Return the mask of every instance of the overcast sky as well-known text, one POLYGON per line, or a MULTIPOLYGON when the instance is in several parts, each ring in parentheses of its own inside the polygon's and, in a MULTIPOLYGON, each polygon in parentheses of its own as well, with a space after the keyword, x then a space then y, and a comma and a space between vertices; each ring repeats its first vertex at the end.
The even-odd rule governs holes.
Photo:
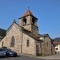
POLYGON ((28 6, 33 15, 37 17, 38 18, 38 22, 39 32, 40 34, 44 34, 48 33, 49 34, 51 38, 60 37, 60 0, 0 0, 0 28, 6 29, 7 31, 8 28, 12 23, 15 18, 18 24, 19 20, 18 18, 23 16, 26 11, 27 9, 28 11, 28 6))

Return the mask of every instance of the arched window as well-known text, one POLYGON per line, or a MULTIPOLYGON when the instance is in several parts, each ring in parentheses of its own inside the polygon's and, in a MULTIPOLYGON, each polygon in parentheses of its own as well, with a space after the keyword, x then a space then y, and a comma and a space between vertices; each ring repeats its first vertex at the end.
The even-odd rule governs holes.
POLYGON ((24 18, 23 21, 23 25, 26 25, 26 18, 24 18))
POLYGON ((14 36, 12 36, 11 41, 10 47, 14 47, 15 43, 15 39, 14 36))
POLYGON ((36 22, 34 18, 32 18, 32 25, 35 25, 35 21, 36 22))

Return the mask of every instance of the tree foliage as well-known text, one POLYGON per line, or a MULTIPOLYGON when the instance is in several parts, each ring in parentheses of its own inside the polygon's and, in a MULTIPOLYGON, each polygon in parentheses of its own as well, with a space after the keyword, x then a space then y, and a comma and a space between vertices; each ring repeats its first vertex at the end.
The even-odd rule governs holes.
POLYGON ((0 36, 5 37, 6 33, 6 30, 0 28, 0 36))

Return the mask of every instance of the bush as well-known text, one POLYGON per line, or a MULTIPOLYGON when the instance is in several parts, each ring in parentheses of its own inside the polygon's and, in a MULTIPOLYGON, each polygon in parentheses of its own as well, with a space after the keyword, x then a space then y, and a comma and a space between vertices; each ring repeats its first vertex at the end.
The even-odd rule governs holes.
POLYGON ((3 46, 2 48, 8 48, 4 46, 3 46))

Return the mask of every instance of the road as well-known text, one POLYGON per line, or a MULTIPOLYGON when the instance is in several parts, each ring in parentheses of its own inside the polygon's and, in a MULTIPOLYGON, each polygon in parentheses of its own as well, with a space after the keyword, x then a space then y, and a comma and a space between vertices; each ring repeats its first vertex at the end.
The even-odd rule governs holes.
POLYGON ((41 57, 43 56, 36 57, 32 57, 24 56, 16 57, 12 57, 0 58, 0 60, 60 60, 60 52, 54 55, 48 56, 41 57))
POLYGON ((22 56, 24 57, 10 57, 6 58, 8 57, 4 58, 0 58, 0 60, 46 60, 41 58, 40 58, 28 57, 24 56, 26 57, 22 56))
POLYGON ((60 52, 57 52, 57 54, 49 56, 40 57, 36 57, 36 58, 40 58, 44 59, 48 60, 46 59, 50 60, 48 59, 52 60, 50 59, 55 60, 60 60, 60 52))

